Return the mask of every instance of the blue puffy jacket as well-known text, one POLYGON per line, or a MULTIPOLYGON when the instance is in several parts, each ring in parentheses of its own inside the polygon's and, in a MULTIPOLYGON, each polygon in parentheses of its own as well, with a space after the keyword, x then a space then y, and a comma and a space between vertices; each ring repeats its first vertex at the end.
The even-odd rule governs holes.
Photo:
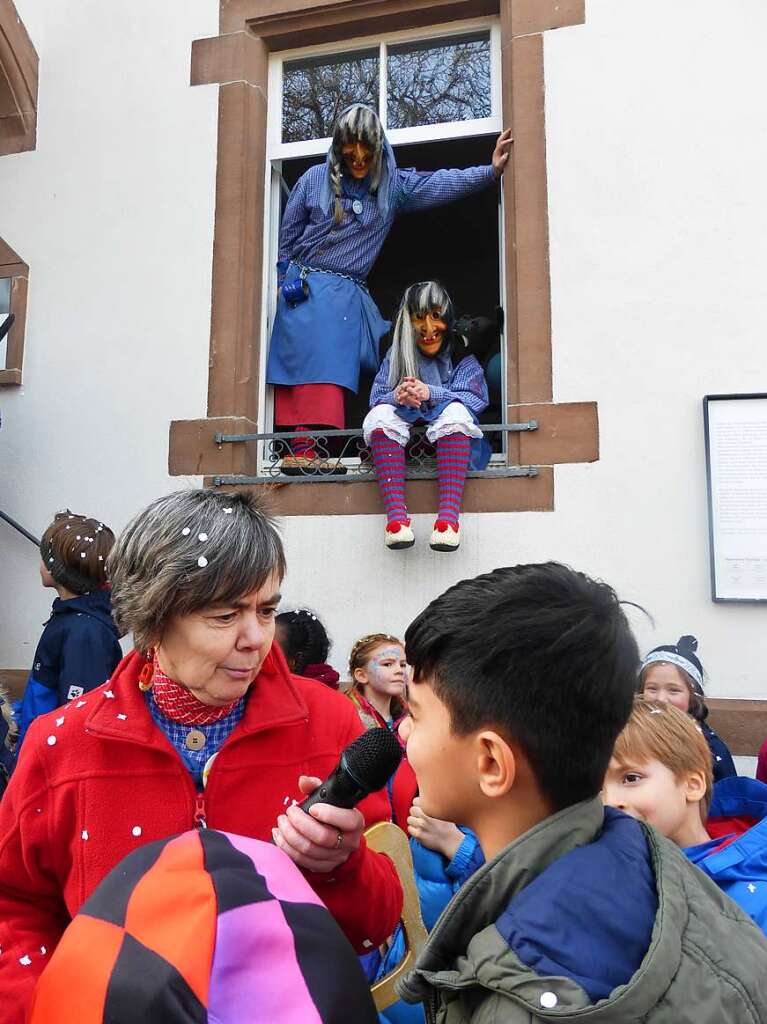
MULTIPOLYGON (((416 882, 419 890, 422 916, 427 929, 431 930, 448 902, 475 870, 484 863, 484 857, 475 834, 466 828, 461 828, 465 838, 450 863, 438 852, 430 850, 413 838, 409 840, 416 882)), ((378 1015, 382 1024, 423 1024, 424 1014, 421 1004, 412 1005, 399 1001, 378 1015)), ((374 976, 378 979, 393 970, 405 954, 403 933, 398 928, 391 945, 374 976)))
POLYGON ((703 871, 767 933, 767 785, 751 778, 734 776, 715 783, 713 799, 709 814, 709 823, 716 819, 746 818, 756 822, 732 842, 720 849, 724 840, 720 838, 683 850, 689 859, 703 871))
POLYGON ((117 629, 112 619, 110 598, 108 590, 99 590, 65 600, 58 598, 53 602, 51 616, 45 626, 36 650, 33 664, 22 700, 15 705, 15 712, 19 722, 19 749, 29 726, 34 719, 78 697, 109 679, 122 656, 117 629))

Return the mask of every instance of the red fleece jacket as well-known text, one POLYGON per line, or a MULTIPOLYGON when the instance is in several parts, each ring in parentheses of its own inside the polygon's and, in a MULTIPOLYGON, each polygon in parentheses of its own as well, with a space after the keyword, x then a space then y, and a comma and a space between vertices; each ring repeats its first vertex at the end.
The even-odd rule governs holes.
MULTIPOLYGON (((164 734, 155 726, 137 682, 143 660, 134 652, 121 661, 110 682, 36 721, 30 729, 18 764, 0 808, 0 1024, 21 1024, 35 982, 67 924, 105 875, 136 846, 190 829, 194 823, 197 795, 192 777, 164 734)), ((364 730, 349 700, 322 684, 290 675, 282 653, 275 646, 265 661, 248 698, 244 717, 215 757, 204 795, 207 827, 267 840, 287 800, 302 798, 297 786, 299 774, 324 777, 336 766, 340 751, 364 730)), ((332 875, 307 873, 307 878, 359 952, 381 943, 393 930, 401 912, 402 890, 390 859, 365 848, 359 849, 332 875)), ((380 791, 359 804, 368 825, 390 818, 387 796, 380 791)))

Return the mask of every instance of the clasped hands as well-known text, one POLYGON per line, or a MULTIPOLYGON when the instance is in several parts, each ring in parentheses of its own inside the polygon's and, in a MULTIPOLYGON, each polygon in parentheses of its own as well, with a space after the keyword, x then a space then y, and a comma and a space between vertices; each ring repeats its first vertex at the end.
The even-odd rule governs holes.
MULTIPOLYGON (((359 846, 365 823, 362 813, 356 809, 344 809, 327 804, 317 803, 307 813, 296 804, 288 806, 284 814, 279 815, 276 828, 271 831, 274 843, 281 849, 300 867, 312 872, 329 873, 341 866, 359 846)), ((309 795, 322 784, 319 777, 299 776, 299 789, 304 795, 309 795)))
POLYGON ((428 385, 413 377, 405 377, 395 390, 395 399, 398 404, 413 408, 419 408, 422 403, 429 401, 430 395, 430 390, 428 385))

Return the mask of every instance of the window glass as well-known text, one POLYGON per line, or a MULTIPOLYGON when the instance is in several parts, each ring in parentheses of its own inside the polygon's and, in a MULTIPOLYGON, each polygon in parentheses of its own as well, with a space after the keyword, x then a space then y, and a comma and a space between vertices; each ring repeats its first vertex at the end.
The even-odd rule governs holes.
POLYGON ((491 69, 489 32, 470 35, 389 46, 388 51, 387 84, 388 104, 388 127, 392 129, 489 117, 491 113, 491 69))
POLYGON ((10 310, 10 296, 11 278, 0 278, 0 317, 8 314, 10 310))
POLYGON ((377 49, 322 56, 284 62, 283 70, 282 141, 286 143, 330 137, 337 116, 349 105, 356 102, 366 103, 378 112, 379 84, 379 53, 377 49))

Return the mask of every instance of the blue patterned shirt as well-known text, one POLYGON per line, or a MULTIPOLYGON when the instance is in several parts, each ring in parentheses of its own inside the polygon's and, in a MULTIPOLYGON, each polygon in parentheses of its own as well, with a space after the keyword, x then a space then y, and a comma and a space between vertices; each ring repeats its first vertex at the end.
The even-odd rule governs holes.
POLYGON ((414 410, 397 404, 394 390, 390 388, 388 383, 390 356, 390 351, 385 357, 376 376, 371 390, 370 405, 389 404, 405 411, 404 417, 412 421, 414 414, 430 422, 434 410, 441 410, 452 401, 460 402, 476 417, 487 408, 489 401, 486 379, 482 367, 474 356, 465 356, 450 372, 448 378, 439 385, 431 382, 425 373, 420 379, 426 379, 430 390, 430 399, 421 405, 420 410, 414 410))
POLYGON ((293 259, 314 268, 366 279, 378 256, 396 216, 445 204, 479 191, 497 182, 491 165, 462 169, 443 169, 431 172, 398 169, 392 205, 386 220, 380 215, 375 194, 369 194, 367 179, 359 182, 344 175, 342 204, 345 212, 343 223, 336 225, 333 216, 334 200, 328 213, 323 212, 320 201, 326 167, 324 163, 312 167, 299 178, 290 195, 283 217, 280 235, 278 268, 283 276, 289 260, 293 259), (362 204, 362 211, 357 215, 351 206, 355 201, 362 204))
POLYGON ((150 713, 154 722, 166 736, 192 775, 197 789, 202 790, 202 774, 206 763, 221 748, 240 721, 244 713, 246 697, 241 698, 230 713, 212 724, 191 726, 178 723, 166 717, 158 708, 151 689, 144 694, 150 713), (190 750, 185 743, 186 738, 192 728, 202 732, 206 739, 205 745, 199 750, 190 750))

